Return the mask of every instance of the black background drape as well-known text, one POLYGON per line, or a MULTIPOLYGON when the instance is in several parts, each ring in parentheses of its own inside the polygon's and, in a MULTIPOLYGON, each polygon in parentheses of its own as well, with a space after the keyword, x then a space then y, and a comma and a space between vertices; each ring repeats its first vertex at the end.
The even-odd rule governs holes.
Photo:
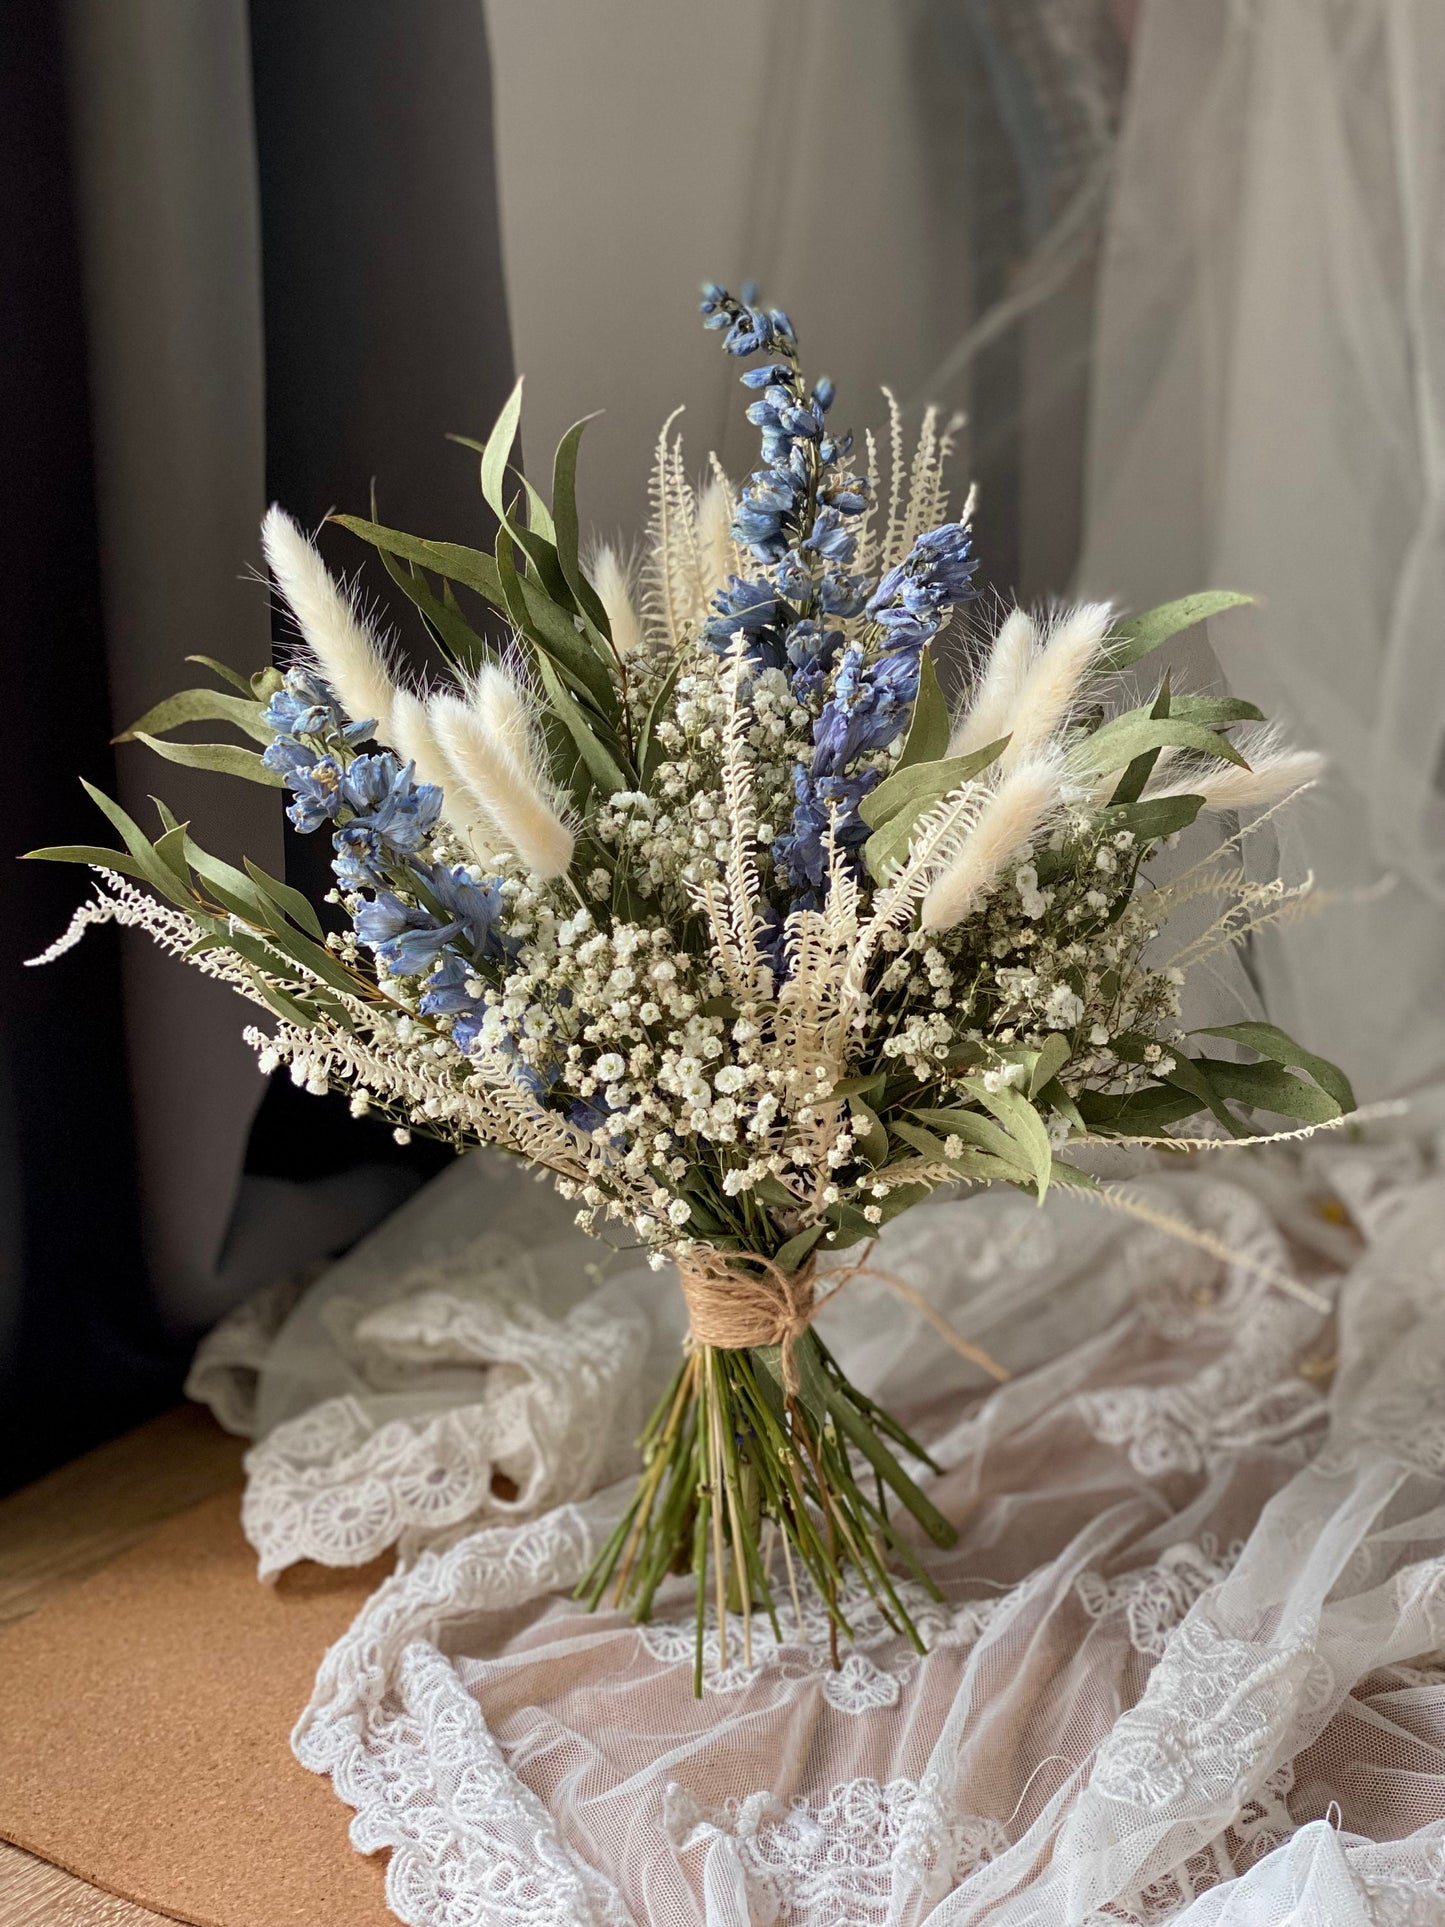
MULTIPOLYGON (((267 492, 313 528, 332 507, 366 508, 374 478, 388 519, 451 539, 486 539, 473 461, 443 440, 446 431, 484 432, 511 383, 511 359, 497 225, 489 68, 483 13, 476 0, 431 0, 425 9, 351 0, 342 33, 330 0, 251 0, 250 23, 265 330, 267 492)), ((0 1490, 18 1484, 174 1399, 196 1334, 156 1314, 138 1216, 116 931, 104 929, 47 971, 20 967, 62 930, 84 882, 73 868, 10 866, 0 956, 6 1009, 0 1096, 0 1490)), ((97 840, 97 824, 74 774, 113 788, 110 709, 91 462, 82 277, 73 185, 62 8, 43 0, 14 0, 0 11, 0 172, 8 214, 0 227, 0 424, 7 456, 0 487, 10 853, 44 843, 97 840)), ((306 1181, 359 1165, 378 1172, 377 1211, 444 1157, 431 1147, 398 1148, 380 1127, 357 1127, 337 1101, 303 1098, 284 1081, 269 1088, 252 1132, 246 1171, 306 1181)), ((328 852, 314 840, 288 839, 287 872, 308 889, 318 884, 328 852)), ((353 571, 364 557, 337 531, 322 536, 332 565, 353 571)), ((176 636, 177 685, 182 655, 204 643, 176 636)), ((370 569, 366 586, 384 601, 385 577, 370 569)))

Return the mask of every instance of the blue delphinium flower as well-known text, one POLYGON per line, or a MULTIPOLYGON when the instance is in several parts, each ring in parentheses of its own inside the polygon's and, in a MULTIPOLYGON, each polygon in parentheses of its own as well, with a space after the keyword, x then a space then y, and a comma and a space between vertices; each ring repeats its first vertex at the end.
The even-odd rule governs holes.
POLYGON ((292 669, 271 697, 262 715, 276 737, 261 755, 264 765, 281 774, 296 798, 288 807, 289 818, 297 829, 306 834, 335 819, 346 803, 341 791, 341 765, 332 751, 334 747, 350 748, 370 735, 375 725, 369 721, 348 725, 329 688, 305 669, 292 669))
POLYGON ((486 1009, 483 998, 467 986, 476 985, 477 980, 463 959, 453 950, 448 950, 426 981, 418 1007, 424 1016, 448 1016, 451 1020, 450 1035, 462 1051, 469 1052, 479 1033, 486 1009))
POLYGON ((359 906, 352 921, 358 936, 395 975, 420 976, 434 964, 449 942, 462 932, 460 922, 445 923, 426 908, 405 904, 393 891, 382 887, 373 898, 359 906))
MULTIPOLYGON (((312 756, 306 761, 295 761, 284 767, 285 778, 295 797, 286 809, 294 828, 303 833, 310 833, 336 818, 343 805, 341 790, 342 771, 338 762, 332 757, 312 756)), ((275 743, 264 755, 268 758, 280 745, 275 743)), ((270 766, 278 767, 279 759, 270 766)))
POLYGON ((355 758, 347 768, 341 786, 342 797, 358 821, 370 829, 393 851, 409 854, 418 850, 438 820, 443 800, 441 789, 414 781, 414 765, 401 763, 393 753, 386 751, 355 758))
POLYGON ((832 810, 835 840, 845 848, 863 841, 868 833, 857 807, 879 773, 851 771, 859 758, 890 748, 906 729, 916 700, 923 648, 939 633, 952 609, 971 594, 975 562, 966 526, 949 523, 919 538, 907 558, 878 581, 853 570, 858 540, 851 524, 870 504, 870 482, 847 468, 853 437, 829 433, 827 418, 835 396, 831 381, 804 385, 792 325, 781 311, 760 307, 755 290, 744 289, 741 301, 716 284, 705 286, 701 305, 706 327, 725 330, 723 346, 733 356, 766 355, 770 358, 741 377, 758 394, 746 412, 760 433, 763 462, 742 491, 732 534, 764 569, 756 579, 732 577, 716 597, 703 639, 721 652, 743 635, 747 656, 758 668, 785 667, 795 699, 815 713, 813 758, 796 772, 793 824, 773 844, 779 872, 810 893, 822 887, 826 871, 823 843, 832 810), (861 616, 869 625, 872 646, 844 645, 843 633, 827 623, 861 616))
POLYGON ((439 864, 413 866, 446 914, 456 920, 462 931, 466 947, 474 958, 499 956, 505 949, 501 934, 504 907, 499 878, 478 884, 465 868, 439 864))
MULTIPOLYGON (((842 652, 830 696, 814 723, 814 751, 810 770, 797 773, 798 798, 791 831, 774 848, 775 861, 796 879, 818 886, 822 869, 820 807, 828 800, 824 791, 861 756, 890 747, 907 728, 917 697, 923 649, 939 632, 954 607, 970 595, 976 563, 967 527, 949 523, 919 538, 905 561, 889 571, 866 601, 866 615, 881 633, 878 656, 870 662, 856 643, 842 652)), ((866 839, 867 829, 856 809, 862 795, 834 794, 842 812, 835 827, 836 841, 845 846, 866 839)))
MULTIPOLYGON (((741 376, 746 387, 763 391, 746 412, 760 432, 763 463, 742 490, 732 531, 735 540, 769 571, 761 580, 732 579, 716 598, 702 638, 719 652, 729 648, 740 631, 747 639, 747 655, 759 668, 783 667, 790 661, 789 631, 818 612, 841 616, 858 612, 872 584, 847 575, 857 545, 844 520, 867 507, 868 483, 842 467, 852 447, 851 436, 831 437, 825 423, 835 392, 826 378, 808 389, 799 370, 795 332, 783 311, 760 307, 754 290, 745 289, 741 301, 713 283, 703 289, 704 325, 727 331, 722 346, 735 357, 764 352, 774 358, 741 376)), ((803 671, 807 691, 815 693, 815 661, 810 653, 803 671)))

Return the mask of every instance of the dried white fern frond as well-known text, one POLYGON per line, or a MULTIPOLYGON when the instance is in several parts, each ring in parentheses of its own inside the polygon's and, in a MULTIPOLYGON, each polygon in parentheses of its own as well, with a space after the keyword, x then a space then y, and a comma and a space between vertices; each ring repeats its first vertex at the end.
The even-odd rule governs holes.
POLYGON ((941 930, 952 926, 968 915, 994 886, 1013 857, 1031 844, 1061 803, 1064 780, 1063 757, 1047 751, 1030 761, 1014 764, 989 788, 968 834, 952 861, 938 874, 923 901, 920 917, 925 928, 941 930))
POLYGON ((474 1136, 530 1159, 561 1175, 580 1178, 585 1167, 577 1135, 560 1116, 544 1112, 504 1074, 489 1079, 483 1073, 457 1078, 454 1057, 440 1059, 426 1050, 398 1050, 390 1036, 322 1027, 305 1031, 282 1021, 272 1034, 249 1027, 244 1038, 260 1055, 264 1069, 287 1063, 294 1079, 316 1093, 333 1088, 349 1090, 398 1109, 413 1122, 436 1131, 474 1136))
POLYGON ((696 587, 701 569, 697 552, 696 503, 684 471, 680 438, 673 437, 672 425, 683 411, 679 408, 667 418, 659 437, 649 483, 650 523, 642 574, 643 614, 661 645, 674 650, 682 646, 689 633, 689 619, 695 620, 696 587))
MULTIPOLYGON (((963 421, 960 415, 951 416, 941 429, 939 411, 930 406, 925 412, 914 454, 909 467, 906 489, 906 508, 900 533, 900 548, 905 554, 920 536, 948 521, 949 491, 946 468, 953 450, 955 436, 963 421)), ((965 523, 970 519, 972 496, 959 518, 965 523)))
POLYGON ((607 614, 613 646, 621 660, 626 661, 640 653, 645 645, 641 616, 638 609, 634 568, 618 549, 607 543, 598 543, 589 557, 586 572, 607 614))
POLYGON ((1071 1188, 1069 1195, 1129 1217, 1210 1255, 1223 1265, 1244 1269, 1324 1315, 1331 1310, 1330 1301, 1287 1273, 1227 1244, 1215 1235, 1178 1216, 1131 1196, 1115 1183, 1071 1188))
POLYGON ((1168 961, 1175 968, 1183 970, 1195 968, 1258 931, 1279 923, 1292 923, 1314 913, 1319 908, 1312 875, 1307 875, 1300 883, 1291 885, 1278 878, 1262 882, 1246 881, 1241 872, 1225 886, 1233 892, 1234 900, 1207 928, 1168 961))
POLYGON ((1011 735, 1000 761, 1004 770, 1030 761, 1065 729, 1080 688, 1096 667, 1112 621, 1112 609, 1104 602, 1073 607, 1050 624, 1020 680, 1012 706, 1004 713, 1004 727, 996 733, 1011 735))
POLYGON ((575 841, 557 806, 525 695, 504 669, 490 663, 477 672, 464 699, 444 691, 430 698, 427 714, 437 740, 455 774, 459 809, 472 810, 492 834, 541 879, 563 876, 570 864, 575 841))
POLYGON ((965 755, 1006 735, 1025 680, 1038 650, 1038 631, 1032 616, 1018 608, 1009 612, 1000 627, 972 697, 954 727, 948 750, 950 756, 965 755))
POLYGON ((749 666, 745 643, 739 641, 731 648, 728 672, 729 713, 723 736, 721 779, 728 848, 725 873, 731 940, 750 996, 770 997, 772 990, 771 971, 763 962, 758 948, 760 887, 757 865, 757 821, 753 801, 753 773, 747 747, 748 712, 742 700, 742 680, 749 666))
POLYGON ((1237 733, 1234 742, 1249 768, 1225 763, 1196 764, 1174 757, 1165 768, 1158 766, 1143 795, 1148 798, 1190 794, 1203 796, 1206 809, 1221 812, 1260 808, 1283 800, 1313 785, 1325 770, 1325 759, 1316 753, 1288 747, 1276 727, 1265 725, 1237 733))
POLYGON ((356 601, 331 576, 314 545, 295 522, 276 504, 269 509, 262 524, 263 550, 272 575, 324 677, 351 722, 373 721, 378 739, 387 742, 396 690, 383 650, 356 601))
MULTIPOLYGON (((947 467, 954 450, 954 438, 963 418, 955 415, 941 426, 937 408, 926 409, 912 454, 907 454, 902 416, 895 396, 886 387, 883 392, 889 415, 886 483, 881 478, 878 443, 871 431, 865 435, 866 473, 881 480, 855 530, 857 545, 856 566, 865 573, 879 574, 905 557, 919 536, 950 519, 947 467)), ((972 509, 972 493, 959 519, 967 523, 972 509)))
POLYGON ((186 912, 141 890, 121 874, 97 865, 92 867, 99 880, 96 895, 77 907, 65 932, 39 955, 26 961, 28 967, 39 967, 52 962, 78 944, 88 929, 109 923, 142 929, 169 955, 183 959, 203 974, 222 981, 259 1006, 268 1008, 250 966, 236 953, 223 948, 193 949, 208 939, 208 932, 186 912))
POLYGON ((905 464, 903 450, 903 429, 901 409, 893 392, 885 387, 882 391, 887 405, 889 418, 889 476, 887 520, 882 534, 880 555, 883 560, 890 562, 900 559, 903 549, 903 533, 905 517, 905 464))

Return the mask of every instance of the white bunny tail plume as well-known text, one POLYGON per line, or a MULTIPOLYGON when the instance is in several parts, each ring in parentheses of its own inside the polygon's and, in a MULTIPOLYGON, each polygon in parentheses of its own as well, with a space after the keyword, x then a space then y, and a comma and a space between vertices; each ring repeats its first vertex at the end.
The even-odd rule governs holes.
POLYGON ((1031 615, 1020 609, 1012 609, 1000 627, 973 698, 955 725, 948 754, 955 757, 972 752, 1008 734, 1020 691, 1037 651, 1037 630, 1031 615))
POLYGON ((378 641, 353 600, 331 576, 312 542, 278 505, 271 506, 262 523, 263 550, 272 575, 324 677, 351 722, 373 721, 378 739, 387 740, 396 692, 378 641))
POLYGON ((1079 604, 1054 622, 1021 681, 1004 727, 997 734, 1009 733, 1011 739, 1000 760, 1003 768, 1016 767, 1036 757, 1066 724, 1073 703, 1084 680, 1096 666, 1113 617, 1109 604, 1079 604))
POLYGON ((738 568, 736 548, 731 530, 734 513, 732 494, 725 477, 719 473, 712 473, 704 483, 698 495, 696 514, 697 545, 702 579, 701 586, 705 600, 725 584, 727 577, 738 568))
POLYGON ((608 617, 613 645, 620 659, 626 660, 643 648, 643 633, 634 595, 632 573, 618 550, 607 544, 599 544, 590 561, 588 574, 608 617))
POLYGON ((505 670, 486 664, 468 688, 466 701, 446 693, 432 698, 427 711, 435 736, 455 774, 459 809, 471 808, 490 832, 540 878, 563 876, 570 865, 575 839, 554 806, 525 696, 505 670))
POLYGON ((445 794, 456 780, 448 759, 435 735, 425 700, 410 691, 398 688, 394 694, 387 738, 388 745, 405 761, 413 764, 418 781, 441 788, 445 794))
POLYGON ((1236 747, 1249 765, 1248 769, 1229 764, 1182 766, 1179 759, 1171 759, 1165 778, 1145 788, 1145 798, 1186 794, 1203 796, 1206 809, 1222 813, 1267 806, 1317 782, 1325 767, 1325 759, 1317 753, 1288 748, 1272 725, 1236 736, 1236 747))
POLYGON ((1030 843, 1060 802, 1064 770, 1062 759, 1056 754, 1047 754, 1006 771, 984 801, 971 830, 956 855, 931 886, 921 906, 921 920, 925 928, 946 930, 975 909, 1000 877, 1011 858, 1030 843))

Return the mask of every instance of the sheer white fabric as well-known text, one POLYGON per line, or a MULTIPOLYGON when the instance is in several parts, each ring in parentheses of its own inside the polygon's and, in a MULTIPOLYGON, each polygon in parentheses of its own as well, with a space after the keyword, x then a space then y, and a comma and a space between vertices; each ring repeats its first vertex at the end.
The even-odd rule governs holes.
MULTIPOLYGON (((1081 588, 1143 606, 1205 581, 1251 591, 1262 606, 1211 626, 1209 639, 1226 679, 1331 761, 1325 785, 1281 830, 1287 870, 1313 868, 1337 900, 1324 922, 1281 928, 1258 945, 1254 966, 1269 1014, 1296 1034, 1324 1038, 1369 1097, 1422 1085, 1445 1067, 1445 790, 1445 655, 1439 628, 1445 591, 1445 15, 1437 0, 1237 0, 1202 7, 1147 0, 1140 17, 1109 210, 1095 341, 1081 588)), ((1195 647, 1196 682, 1215 661, 1195 647)))
POLYGON ((828 1337, 849 1369, 921 1432, 945 1468, 932 1493, 961 1529, 958 1548, 927 1559, 941 1598, 911 1590, 927 1654, 894 1635, 862 1598, 846 1602, 856 1637, 832 1669, 822 1609, 777 1571, 778 1627, 706 1624, 704 1694, 692 1697, 692 1586, 674 1581, 646 1628, 611 1610, 589 1615, 568 1597, 627 1496, 620 1471, 642 1398, 660 1384, 678 1328, 669 1276, 624 1271, 587 1294, 562 1212, 484 1158, 467 1160, 307 1296, 262 1363, 262 1411, 300 1400, 299 1357, 327 1397, 280 1420, 252 1450, 248 1527, 270 1567, 315 1551, 304 1533, 279 1529, 274 1493, 323 1491, 369 1523, 352 1556, 400 1538, 403 1561, 325 1661, 294 1745, 355 1810, 356 1847, 389 1850, 388 1899, 413 1927, 703 1922, 708 1927, 942 1927, 1185 1922, 1264 1927, 1445 1921, 1445 1194, 1434 1159, 1400 1145, 1321 1150, 1286 1166, 1209 1165, 1147 1180, 1142 1191, 1256 1257, 1307 1276, 1335 1302, 1329 1318, 1232 1267, 1082 1204, 989 1196, 922 1207, 888 1229, 882 1257, 1012 1367, 1012 1381, 989 1391, 880 1282, 857 1278, 828 1313, 828 1337), (488 1215, 512 1204, 556 1228, 521 1254, 488 1215), (449 1498, 430 1517, 414 1498, 430 1469, 449 1498), (592 1440, 592 1477, 571 1449, 592 1440), (588 1389, 558 1396, 569 1371, 588 1389))

